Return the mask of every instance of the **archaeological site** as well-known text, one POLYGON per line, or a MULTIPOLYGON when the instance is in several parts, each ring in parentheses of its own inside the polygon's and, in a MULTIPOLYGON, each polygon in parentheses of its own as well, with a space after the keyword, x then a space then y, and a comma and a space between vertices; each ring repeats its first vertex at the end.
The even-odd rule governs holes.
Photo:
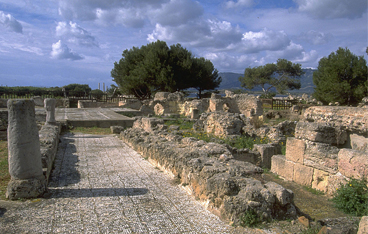
POLYGON ((235 94, 229 90, 222 94, 212 93, 211 98, 188 98, 182 93, 157 92, 153 99, 143 101, 129 97, 122 98, 120 102, 110 103, 91 100, 78 100, 78 108, 69 108, 69 100, 36 97, 32 100, 18 99, 0 100, 0 139, 8 143, 8 162, 10 178, 5 192, 7 200, 0 201, 0 233, 24 232, 27 228, 30 233, 67 232, 72 229, 78 232, 155 233, 198 233, 308 233, 303 231, 316 228, 316 233, 368 233, 368 216, 334 214, 328 213, 318 216, 301 207, 297 201, 300 191, 312 191, 323 201, 329 202, 343 186, 351 186, 352 180, 368 182, 368 98, 364 98, 358 107, 331 105, 325 106, 306 95, 289 97, 279 100, 283 105, 276 105, 249 94, 235 94), (94 129, 106 128, 112 133, 105 135, 98 133, 86 134, 82 131, 87 128, 94 129), (299 190, 293 191, 289 183, 299 190), (69 219, 64 212, 70 212, 69 219), (21 218, 25 213, 29 218, 21 218))

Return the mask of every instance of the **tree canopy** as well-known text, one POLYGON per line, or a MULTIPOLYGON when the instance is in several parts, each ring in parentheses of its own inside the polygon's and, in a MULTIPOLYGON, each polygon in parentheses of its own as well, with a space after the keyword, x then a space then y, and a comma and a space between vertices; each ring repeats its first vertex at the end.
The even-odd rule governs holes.
POLYGON ((263 96, 268 97, 272 88, 276 88, 277 92, 283 93, 287 90, 291 89, 300 89, 301 85, 299 78, 303 73, 302 69, 300 64, 295 64, 285 59, 278 59, 276 64, 273 63, 251 68, 250 67, 245 69, 244 76, 239 78, 242 87, 248 89, 252 89, 256 87, 256 86, 260 86, 264 92, 263 96))
POLYGON ((122 57, 119 62, 115 62, 112 70, 111 75, 121 91, 126 94, 133 95, 140 99, 150 98, 155 92, 162 91, 171 92, 184 90, 190 88, 194 88, 198 90, 198 96, 201 97, 202 90, 212 90, 217 88, 221 82, 221 77, 218 76, 218 72, 214 67, 211 61, 201 58, 194 57, 191 52, 184 48, 179 44, 167 46, 166 42, 158 41, 148 44, 139 48, 135 47, 123 51, 122 57))
POLYGON ((348 48, 340 48, 335 52, 333 52, 327 57, 320 59, 317 71, 314 72, 313 77, 313 81, 316 86, 315 91, 313 95, 317 100, 321 101, 325 104, 332 102, 338 102, 342 105, 356 105, 363 97, 368 95, 368 91, 367 68, 366 61, 363 56, 357 56, 350 52, 348 48))

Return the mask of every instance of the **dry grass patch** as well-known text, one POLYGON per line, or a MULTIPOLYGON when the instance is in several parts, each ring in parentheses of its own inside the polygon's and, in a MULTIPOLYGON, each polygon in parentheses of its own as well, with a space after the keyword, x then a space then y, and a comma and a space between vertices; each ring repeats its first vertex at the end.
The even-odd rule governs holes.
POLYGON ((6 199, 5 195, 8 183, 10 181, 10 177, 8 167, 8 150, 7 141, 0 141, 0 200, 4 200, 6 199))

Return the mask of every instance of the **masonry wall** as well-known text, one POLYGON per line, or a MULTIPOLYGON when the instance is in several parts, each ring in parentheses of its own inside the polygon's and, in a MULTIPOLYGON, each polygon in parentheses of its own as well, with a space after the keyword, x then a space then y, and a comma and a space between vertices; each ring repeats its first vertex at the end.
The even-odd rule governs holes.
POLYGON ((367 124, 368 110, 363 108, 345 107, 312 107, 306 110, 304 116, 304 121, 298 123, 296 127, 295 137, 288 137, 286 145, 286 155, 276 155, 272 157, 271 164, 271 171, 291 181, 320 190, 330 195, 334 193, 341 183, 345 183, 352 177, 359 179, 368 179, 368 141, 367 124))

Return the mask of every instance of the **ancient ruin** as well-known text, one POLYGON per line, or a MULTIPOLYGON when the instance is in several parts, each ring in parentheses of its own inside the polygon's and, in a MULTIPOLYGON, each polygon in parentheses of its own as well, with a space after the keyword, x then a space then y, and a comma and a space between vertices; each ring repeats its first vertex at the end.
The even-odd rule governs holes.
MULTIPOLYGON (((254 96, 226 91, 224 96, 216 94, 206 99, 186 99, 182 93, 156 93, 154 100, 144 101, 129 98, 122 102, 104 106, 93 101, 78 101, 80 111, 57 108, 56 99, 44 99, 44 110, 36 109, 34 103, 42 100, 9 100, 7 112, 0 111, 0 132, 8 130, 9 156, 9 169, 11 176, 7 193, 9 199, 40 197, 46 190, 59 144, 59 137, 62 126, 95 126, 110 127, 113 134, 119 134, 121 139, 137 151, 151 163, 169 175, 183 189, 196 198, 205 207, 223 219, 239 225, 244 214, 251 211, 263 220, 274 220, 295 219, 303 213, 294 205, 294 192, 274 182, 263 181, 262 172, 267 169, 287 180, 322 191, 331 196, 341 184, 347 182, 349 178, 368 179, 368 112, 366 99, 357 107, 325 106, 292 106, 291 110, 292 120, 286 120, 274 125, 264 125, 265 118, 278 119, 284 113, 276 111, 263 112, 261 101, 254 96), (180 130, 178 126, 167 126, 164 122, 184 118, 189 122, 195 123, 190 131, 199 132, 216 137, 213 142, 206 142, 189 136, 184 137, 185 130, 180 130), (243 135, 268 139, 266 144, 255 144, 252 150, 245 148, 239 149, 226 144, 219 139, 236 139, 243 135), (78 115, 81 120, 73 120, 66 116, 78 115), (286 145, 285 155, 281 154, 282 145, 286 145), (137 115, 131 118, 117 114, 137 115), (87 122, 84 118, 91 118, 91 122, 87 122), (102 117, 107 119, 97 120, 102 117), (64 116, 65 120, 59 117, 64 116)), ((366 219, 362 219, 360 230, 366 229, 366 219)))
POLYGON ((31 100, 18 100, 8 100, 9 119, 8 117, 8 136, 9 166, 9 172, 11 176, 6 195, 9 199, 28 198, 38 197, 46 191, 46 180, 42 170, 41 156, 38 132, 38 130, 35 119, 35 103, 31 100))

